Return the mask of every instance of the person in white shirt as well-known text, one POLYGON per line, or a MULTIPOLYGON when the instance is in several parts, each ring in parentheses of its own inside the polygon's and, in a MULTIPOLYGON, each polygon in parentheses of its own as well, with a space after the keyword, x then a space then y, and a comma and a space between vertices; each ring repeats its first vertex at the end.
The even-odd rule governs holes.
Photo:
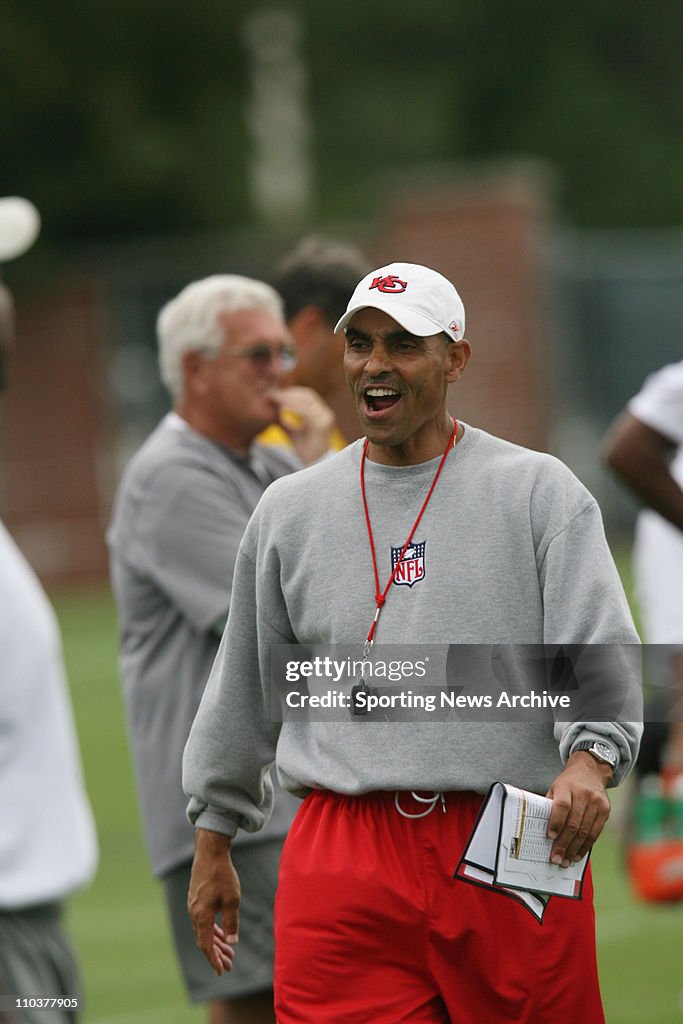
MULTIPOLYGON (((637 517, 633 560, 635 584, 653 679, 669 693, 669 701, 675 701, 683 691, 683 364, 682 360, 664 367, 648 377, 642 388, 611 427, 604 444, 604 457, 607 464, 645 506, 637 517)), ((683 772, 683 721, 673 720, 668 729, 650 768, 677 773, 683 772)), ((652 745, 659 747, 662 730, 651 721, 645 732, 639 767, 643 771, 643 760, 652 745)), ((674 713, 675 720, 683 717, 674 713)))
MULTIPOLYGON (((64 1024, 78 1020, 77 1003, 81 1003, 78 961, 62 921, 63 900, 94 877, 97 859, 95 828, 85 788, 55 614, 36 576, 4 526, 0 523, 0 786, 3 821, 0 838, 0 1020, 33 1024, 64 1024), (63 1006, 35 1007, 35 996, 61 1000, 63 1006)), ((26 201, 13 198, 0 200, 0 257, 4 260, 20 255, 34 240, 39 223, 35 209, 26 201)), ((12 299, 8 289, 0 282, 0 382, 5 379, 3 357, 9 349, 13 331, 12 299)))

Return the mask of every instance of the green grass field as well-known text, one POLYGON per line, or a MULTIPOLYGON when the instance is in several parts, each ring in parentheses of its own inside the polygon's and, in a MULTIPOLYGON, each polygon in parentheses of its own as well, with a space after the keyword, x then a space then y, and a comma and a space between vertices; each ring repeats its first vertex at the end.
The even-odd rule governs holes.
POLYGON ((159 886, 150 875, 143 842, 129 756, 116 665, 115 612, 107 592, 81 596, 62 596, 55 602, 63 633, 64 649, 75 708, 87 784, 98 827, 101 863, 94 883, 70 902, 69 921, 82 958, 86 995, 86 1024, 189 1024, 206 1019, 203 1011, 189 1008, 177 974, 159 886))
MULTIPOLYGON (((205 1019, 204 1011, 189 1008, 177 975, 159 887, 149 874, 138 816, 116 670, 115 614, 108 594, 98 593, 86 596, 62 595, 55 601, 63 632, 65 652, 75 707, 88 787, 97 820, 101 850, 100 868, 94 883, 70 902, 69 921, 83 960, 86 990, 85 1024, 192 1024, 205 1019)), ((601 981, 608 1024, 683 1024, 681 949, 683 945, 683 906, 658 908, 639 904, 631 897, 620 863, 619 842, 613 829, 602 837, 593 854, 601 981)))

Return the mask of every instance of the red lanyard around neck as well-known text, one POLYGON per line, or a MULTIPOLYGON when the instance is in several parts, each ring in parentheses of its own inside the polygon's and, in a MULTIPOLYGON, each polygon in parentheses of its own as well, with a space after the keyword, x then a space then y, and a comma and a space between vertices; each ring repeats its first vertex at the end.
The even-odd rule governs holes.
POLYGON ((458 427, 458 423, 454 420, 453 430, 442 456, 428 492, 408 537, 395 564, 390 577, 384 589, 381 593, 378 572, 376 554, 366 494, 364 469, 369 439, 365 438, 360 467, 360 484, 366 523, 371 553, 375 584, 375 590, 376 612, 365 643, 365 653, 366 657, 373 642, 382 607, 386 599, 390 587, 393 582, 404 555, 411 542, 431 497, 447 457, 455 442, 458 427))

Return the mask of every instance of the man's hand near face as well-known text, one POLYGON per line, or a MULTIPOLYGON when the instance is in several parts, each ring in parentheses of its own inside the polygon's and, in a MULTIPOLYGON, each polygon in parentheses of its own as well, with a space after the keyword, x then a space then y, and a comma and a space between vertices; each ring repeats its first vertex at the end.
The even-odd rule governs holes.
POLYGON ((335 424, 334 413, 313 388, 301 386, 291 386, 279 390, 274 394, 280 408, 279 422, 289 437, 296 452, 304 464, 309 465, 330 451, 332 446, 332 434, 335 424))

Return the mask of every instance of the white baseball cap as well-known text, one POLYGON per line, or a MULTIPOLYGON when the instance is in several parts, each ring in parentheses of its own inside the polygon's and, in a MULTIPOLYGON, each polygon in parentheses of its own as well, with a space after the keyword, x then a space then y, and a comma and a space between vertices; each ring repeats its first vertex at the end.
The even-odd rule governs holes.
POLYGON ((373 271, 361 280, 350 299, 347 309, 335 327, 336 334, 345 328, 355 313, 364 308, 371 307, 384 311, 409 332, 419 337, 425 337, 442 332, 457 341, 463 338, 465 327, 465 312, 463 304, 454 286, 441 274, 424 266, 407 263, 393 263, 373 271))
POLYGON ((13 196, 0 199, 0 262, 16 258, 28 250, 37 238, 40 230, 40 216, 35 206, 29 200, 19 197, 13 196))

